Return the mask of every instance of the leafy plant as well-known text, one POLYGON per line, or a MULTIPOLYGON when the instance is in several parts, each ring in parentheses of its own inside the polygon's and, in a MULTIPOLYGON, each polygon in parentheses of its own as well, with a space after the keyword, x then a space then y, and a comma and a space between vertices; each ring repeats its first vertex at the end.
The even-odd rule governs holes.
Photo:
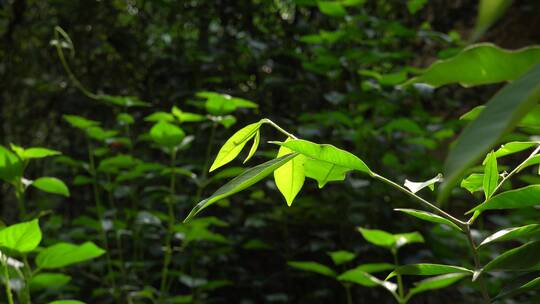
MULTIPOLYGON (((485 302, 490 302, 491 298, 485 281, 486 273, 497 271, 524 271, 529 272, 538 270, 537 242, 533 241, 505 252, 482 267, 479 252, 480 247, 476 243, 470 228, 483 212, 490 209, 502 209, 525 208, 539 204, 535 185, 508 191, 497 194, 508 179, 529 165, 540 151, 540 146, 537 142, 528 146, 535 149, 524 161, 500 179, 497 154, 506 156, 524 150, 520 148, 508 149, 512 147, 520 147, 515 143, 510 143, 502 148, 506 152, 490 152, 485 159, 483 169, 483 178, 476 180, 477 186, 468 185, 469 189, 484 190, 484 202, 471 210, 472 215, 467 221, 458 219, 417 194, 423 188, 431 186, 442 179, 438 178, 422 183, 405 182, 406 187, 378 174, 369 168, 361 159, 346 151, 327 144, 319 144, 299 139, 267 119, 263 119, 257 124, 258 128, 264 124, 269 124, 288 137, 284 142, 270 142, 287 148, 289 154, 278 153, 280 157, 247 170, 223 186, 209 198, 198 203, 184 221, 189 221, 202 210, 216 201, 236 193, 254 184, 272 172, 301 157, 301 165, 288 165, 287 170, 274 175, 277 184, 282 183, 278 179, 283 179, 290 184, 295 180, 295 176, 305 176, 316 180, 321 188, 329 181, 341 180, 345 179, 345 174, 350 171, 358 171, 384 183, 408 195, 430 211, 403 209, 397 210, 426 221, 446 224, 450 227, 458 230, 466 236, 469 244, 469 249, 474 261, 473 269, 459 265, 429 264, 413 264, 396 267, 388 276, 385 281, 397 276, 398 284, 398 293, 387 285, 361 272, 361 276, 368 279, 372 285, 385 286, 394 296, 399 303, 404 303, 417 293, 450 285, 466 276, 470 276, 473 282, 477 282, 483 298, 485 302), (405 295, 401 280, 402 275, 438 276, 420 282, 405 295)), ((374 244, 388 249, 392 252, 397 262, 397 249, 402 245, 412 242, 423 242, 423 238, 417 233, 393 235, 383 231, 359 229, 365 239, 374 244)), ((313 271, 327 276, 336 277, 335 272, 325 266, 311 262, 303 263, 291 263, 293 267, 313 271)), ((517 227, 510 230, 515 232, 515 237, 526 236, 531 227, 517 227)), ((288 205, 292 204, 289 188, 278 187, 286 199, 288 205)), ((489 237, 482 243, 487 244, 500 235, 506 235, 506 230, 489 237)), ((239 137, 237 132, 232 138, 239 137)))

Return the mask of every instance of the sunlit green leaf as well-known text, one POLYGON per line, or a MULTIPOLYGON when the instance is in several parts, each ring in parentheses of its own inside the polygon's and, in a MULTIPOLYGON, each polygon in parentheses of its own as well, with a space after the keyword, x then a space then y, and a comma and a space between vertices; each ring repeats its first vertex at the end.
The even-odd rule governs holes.
POLYGON ((80 116, 72 115, 63 115, 64 120, 65 120, 73 127, 80 129, 87 129, 91 127, 99 126, 100 123, 98 121, 90 120, 80 116))
POLYGON ((483 183, 483 187, 486 200, 490 198, 498 184, 499 176, 497 164, 497 159, 493 151, 488 154, 486 160, 484 170, 483 183))
POLYGON ((258 129, 257 131, 253 141, 252 146, 246 158, 243 163, 245 163, 251 159, 257 150, 260 142, 260 132, 258 129))
POLYGON ((23 171, 23 165, 20 159, 13 153, 6 148, 0 144, 0 179, 12 184, 18 181, 22 177, 23 171))
POLYGON ((427 4, 428 0, 408 0, 407 2, 407 6, 408 10, 411 14, 415 14, 420 10, 427 4))
POLYGON ((125 107, 127 108, 132 107, 145 107, 150 106, 150 104, 139 99, 138 97, 134 96, 115 96, 102 94, 98 96, 98 99, 110 104, 125 107))
POLYGON ((517 50, 506 50, 489 43, 481 43, 483 44, 472 45, 466 48, 456 56, 449 59, 438 61, 434 63, 415 78, 411 79, 408 83, 425 83, 436 87, 447 84, 458 83, 464 86, 470 86, 510 81, 514 80, 521 76, 537 63, 540 62, 540 46, 533 46, 517 50))
POLYGON ((358 170, 370 174, 372 174, 370 170, 364 162, 356 156, 349 152, 327 144, 318 144, 305 140, 296 139, 284 142, 272 142, 279 145, 284 146, 294 151, 313 159, 333 164, 346 168, 358 170))
POLYGON ((57 288, 63 286, 67 284, 71 281, 71 277, 67 275, 59 273, 40 273, 33 276, 30 282, 30 287, 32 291, 35 291, 48 288, 57 288))
POLYGON ((9 226, 0 230, 0 247, 3 247, 23 253, 29 252, 35 249, 40 243, 42 238, 42 234, 40 229, 38 219, 33 219, 35 220, 20 223, 9 226))
POLYGON ((36 263, 39 268, 46 269, 53 269, 60 268, 93 259, 102 255, 106 252, 97 246, 92 242, 85 242, 84 244, 78 245, 67 243, 58 243, 47 248, 40 252, 36 258, 36 263))
POLYGON ((173 106, 171 113, 177 118, 180 123, 191 122, 198 122, 206 120, 206 117, 202 115, 194 113, 186 112, 183 111, 178 108, 179 107, 173 106))
POLYGON ((205 208, 219 200, 241 191, 247 188, 261 180, 286 163, 298 155, 296 152, 264 163, 246 170, 241 174, 230 181, 221 187, 209 197, 201 201, 193 208, 184 221, 187 222, 205 208))
POLYGON ((479 245, 479 247, 495 242, 511 240, 533 236, 540 237, 540 224, 531 224, 529 225, 509 228, 498 231, 483 240, 479 245))
POLYGON ((50 193, 62 195, 66 197, 70 197, 70 193, 68 187, 60 179, 53 177, 40 177, 32 182, 32 186, 37 188, 43 191, 50 193))
POLYGON ((540 143, 532 141, 521 142, 515 141, 517 142, 510 142, 503 145, 500 148, 495 151, 495 156, 498 158, 505 156, 523 151, 536 146, 540 143))
POLYGON ((496 94, 486 105, 485 110, 481 112, 477 119, 466 127, 453 146, 445 162, 445 182, 440 193, 440 200, 446 198, 450 190, 461 177, 467 169, 480 159, 503 136, 514 127, 525 114, 539 102, 540 98, 540 84, 538 80, 540 77, 540 64, 537 64, 520 78, 507 85, 496 94))
POLYGON ((84 304, 86 303, 81 301, 75 300, 58 300, 56 301, 50 302, 47 304, 84 304))
POLYGON ((44 158, 47 157, 52 156, 59 155, 62 153, 58 151, 45 148, 38 147, 34 147, 32 148, 28 148, 24 149, 24 152, 22 153, 21 158, 26 159, 44 158))
POLYGON ((173 124, 164 121, 160 121, 151 128, 150 133, 151 138, 158 144, 165 147, 171 148, 176 146, 180 144, 184 138, 185 134, 183 130, 177 126, 173 124))
POLYGON ((461 187, 466 189, 467 190, 471 193, 477 192, 482 190, 483 186, 484 175, 482 174, 474 173, 463 179, 460 185, 461 187))
POLYGON ((399 211, 415 217, 429 222, 445 224, 458 230, 461 230, 458 226, 449 220, 438 215, 428 212, 419 210, 411 209, 405 209, 397 208, 399 209, 394 209, 395 211, 399 211))
POLYGON ((319 263, 308 261, 289 261, 287 264, 292 267, 302 270, 312 272, 331 277, 335 277, 336 273, 330 268, 326 266, 319 263))
POLYGON ((479 211, 499 209, 511 209, 531 207, 536 205, 540 205, 540 185, 531 185, 526 187, 521 188, 507 191, 494 196, 485 202, 468 211, 468 213, 479 210, 479 211))
POLYGON ((347 251, 343 250, 339 250, 339 251, 328 252, 327 254, 330 256, 335 265, 340 265, 348 262, 353 260, 356 256, 354 253, 347 251))
POLYGON ((386 279, 387 280, 399 274, 402 275, 416 275, 423 276, 440 275, 452 273, 463 273, 471 275, 473 274, 473 271, 462 267, 449 265, 435 264, 429 264, 426 263, 422 264, 415 264, 400 266, 390 273, 386 279))
POLYGON ((343 5, 341 4, 337 1, 317 1, 317 4, 321 13, 331 16, 336 17, 342 17, 346 15, 347 13, 343 5))
POLYGON ((163 121, 168 122, 170 123, 174 121, 174 117, 171 113, 160 111, 156 112, 155 112, 149 115, 144 118, 144 121, 151 122, 156 122, 163 121))
MULTIPOLYGON (((286 200, 288 206, 292 205, 293 201, 303 186, 305 179, 304 165, 305 161, 305 157, 303 155, 299 155, 292 159, 279 168, 274 171, 274 179, 277 187, 286 200)), ((281 146, 276 157, 278 158, 288 154, 294 153, 293 151, 284 146, 281 146)))
POLYGON ((224 144, 221 148, 216 157, 209 171, 211 172, 233 160, 241 151, 247 142, 253 137, 254 137, 262 124, 261 122, 257 122, 246 126, 238 131, 229 138, 224 144))

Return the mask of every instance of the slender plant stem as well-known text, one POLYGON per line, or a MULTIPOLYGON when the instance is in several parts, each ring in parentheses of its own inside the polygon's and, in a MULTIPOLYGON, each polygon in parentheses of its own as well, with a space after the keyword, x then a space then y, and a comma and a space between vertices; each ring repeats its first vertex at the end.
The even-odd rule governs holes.
POLYGON ((177 150, 174 147, 171 152, 171 159, 170 166, 171 170, 170 187, 170 195, 167 201, 168 213, 168 225, 166 234, 165 238, 164 253, 163 267, 162 271, 160 293, 160 304, 164 296, 167 291, 168 269, 171 261, 172 255, 172 237, 174 233, 174 224, 175 220, 174 209, 174 199, 175 193, 176 175, 175 166, 177 150))
POLYGON ((266 118, 261 120, 262 123, 267 123, 269 124, 280 132, 293 139, 298 139, 296 136, 288 132, 275 123, 269 119, 266 118))
POLYGON ((372 177, 381 181, 418 200, 420 202, 426 207, 436 212, 440 215, 457 225, 463 230, 467 225, 467 223, 460 220, 451 215, 433 204, 398 184, 378 174, 373 172, 372 177))
MULTIPOLYGON (((118 257, 120 261, 119 267, 122 275, 122 280, 126 280, 127 276, 126 275, 124 258, 123 253, 123 246, 121 236, 114 228, 114 230, 116 245, 118 249, 118 257)), ((110 206, 114 209, 113 216, 113 222, 117 222, 118 218, 117 215, 118 209, 116 206, 114 198, 114 189, 112 181, 110 174, 106 174, 107 180, 111 188, 107 190, 108 198, 110 206)))
POLYGON ((23 296, 23 302, 26 304, 31 304, 30 284, 32 277, 32 271, 26 254, 24 254, 23 257, 23 264, 24 262, 23 270, 24 286, 22 290, 23 296))
MULTIPOLYGON (((474 241, 469 227, 467 226, 466 234, 467 236, 468 242, 470 246, 475 266, 475 271, 479 271, 481 269, 481 265, 479 259, 477 248, 474 241)), ((477 280, 478 280, 483 298, 485 303, 490 303, 491 301, 484 278, 480 275, 477 280)))
POLYGON ((15 188, 15 192, 19 208, 19 217, 22 221, 26 216, 26 209, 24 195, 24 186, 22 182, 23 181, 19 181, 16 186, 15 188))
MULTIPOLYGON (((402 275, 398 273, 397 275, 398 289, 398 294, 401 299, 405 298, 404 297, 404 287, 402 277, 402 275)), ((394 258, 394 264, 396 268, 399 267, 399 261, 398 257, 397 248, 396 250, 392 250, 393 260, 394 258)))
POLYGON ((5 290, 8 301, 8 304, 14 304, 13 296, 12 294, 10 281, 9 272, 7 261, 8 257, 2 253, 0 253, 0 259, 2 259, 1 263, 3 267, 4 272, 5 290))
POLYGON ((207 180, 208 172, 208 168, 210 165, 210 160, 212 149, 214 143, 216 130, 217 128, 217 124, 218 123, 214 122, 211 129, 207 146, 206 154, 202 171, 199 181, 196 194, 195 197, 195 201, 199 201, 201 197, 202 193, 208 182, 207 180))
POLYGON ((353 304, 351 290, 351 288, 350 284, 346 284, 348 283, 342 285, 345 289, 346 293, 347 304, 353 304))
POLYGON ((56 25, 54 34, 56 42, 56 47, 57 53, 64 69, 70 79, 73 83, 76 88, 77 88, 84 94, 90 98, 95 99, 99 99, 98 95, 91 92, 82 85, 82 84, 75 76, 65 58, 62 48, 60 40, 60 34, 64 38, 71 48, 73 54, 74 50, 73 44, 68 34, 60 27, 56 25))
POLYGON ((99 227, 100 237, 102 242, 105 247, 106 251, 107 269, 108 273, 111 277, 110 282, 114 291, 114 296, 118 301, 118 290, 116 286, 116 282, 113 271, 110 251, 110 247, 108 241, 105 229, 103 226, 104 217, 103 212, 103 207, 101 201, 97 180, 97 175, 93 147, 89 138, 87 136, 88 145, 89 167, 92 178, 92 183, 94 195, 95 206, 98 219, 99 223, 99 227))

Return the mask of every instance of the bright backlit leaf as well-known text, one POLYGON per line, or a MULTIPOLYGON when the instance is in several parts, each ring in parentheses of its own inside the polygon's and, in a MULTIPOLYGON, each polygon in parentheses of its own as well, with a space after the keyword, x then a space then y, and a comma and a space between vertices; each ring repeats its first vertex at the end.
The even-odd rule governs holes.
POLYGON ((497 162, 497 159, 493 151, 488 154, 485 163, 483 181, 483 187, 486 200, 490 198, 498 184, 499 177, 497 162))
POLYGON ((262 124, 261 122, 257 122, 246 126, 238 131, 229 138, 223 145, 217 155, 209 171, 211 172, 233 160, 238 155, 249 140, 254 137, 262 124))
POLYGON ((345 168, 353 169, 367 173, 371 175, 372 174, 370 170, 367 166, 361 159, 349 152, 327 144, 318 144, 305 140, 296 139, 284 142, 272 142, 279 145, 284 146, 294 151, 302 154, 310 158, 339 166, 345 168))
POLYGON ((185 136, 185 134, 183 130, 177 126, 173 124, 169 123, 165 121, 160 121, 151 128, 150 133, 151 138, 159 145, 169 148, 175 147, 181 143, 185 136))
POLYGON ((256 134, 253 141, 252 146, 248 154, 248 155, 244 161, 244 164, 251 159, 257 150, 260 143, 260 130, 257 130, 256 134))
POLYGON ((30 282, 30 286, 31 290, 35 291, 48 288, 57 288, 63 286, 67 284, 71 281, 71 277, 67 275, 59 273, 40 273, 33 276, 30 282))
POLYGON ((219 200, 241 191, 251 186, 270 174, 275 170, 298 155, 296 152, 264 163, 246 170, 242 173, 221 187, 209 197, 201 201, 193 208, 184 221, 187 222, 205 208, 219 200))
POLYGON ((427 291, 439 289, 444 288, 453 284, 457 282, 465 277, 471 275, 468 273, 449 273, 451 274, 446 274, 426 279, 416 283, 414 287, 410 289, 409 294, 408 292, 407 299, 408 299, 417 294, 427 291))
POLYGON ((471 193, 478 192, 476 191, 480 191, 484 188, 483 187, 484 174, 474 173, 463 179, 460 185, 463 188, 467 190, 471 193))
POLYGON ((6 148, 0 144, 0 179, 12 184, 18 181, 22 177, 23 171, 23 165, 21 161, 14 153, 10 151, 6 148))
MULTIPOLYGON (((277 187, 286 200, 288 206, 291 206, 295 198, 303 186, 305 179, 304 166, 305 158, 303 155, 299 155, 274 171, 274 179, 277 187)), ((288 154, 295 153, 286 147, 281 146, 276 157, 278 158, 288 154)))
POLYGON ((499 242, 503 241, 512 240, 534 236, 540 237, 540 224, 531 224, 526 226, 508 228, 496 232, 483 240, 479 245, 479 247, 495 242, 499 242))
POLYGON ((519 247, 507 251, 500 255, 484 266, 484 267, 475 277, 484 272, 495 271, 523 271, 540 270, 540 248, 540 240, 535 242, 530 242, 519 247))
POLYGON ((480 43, 482 44, 471 45, 454 57, 436 62, 426 69, 418 76, 410 80, 408 83, 425 83, 436 87, 454 83, 458 83, 466 87, 514 80, 521 76, 537 63, 540 62, 540 46, 533 46, 517 50, 507 50, 488 43, 480 43))
POLYGON ((36 263, 39 268, 46 269, 55 269, 90 260, 98 257, 104 254, 106 252, 91 242, 86 242, 80 245, 65 243, 58 243, 47 248, 40 252, 36 258, 36 263))
POLYGON ((4 247, 22 253, 26 253, 31 251, 35 249, 40 243, 42 238, 42 234, 40 229, 38 219, 33 219, 35 220, 20 223, 9 226, 0 230, 0 247, 4 247))
POLYGON ((328 252, 327 254, 330 256, 335 265, 340 265, 348 262, 353 260, 356 256, 354 253, 347 251, 343 250, 339 250, 339 251, 328 252))
POLYGON ((53 177, 40 177, 32 182, 32 186, 37 188, 43 191, 50 193, 62 195, 66 197, 70 197, 70 193, 68 187, 60 179, 53 177))

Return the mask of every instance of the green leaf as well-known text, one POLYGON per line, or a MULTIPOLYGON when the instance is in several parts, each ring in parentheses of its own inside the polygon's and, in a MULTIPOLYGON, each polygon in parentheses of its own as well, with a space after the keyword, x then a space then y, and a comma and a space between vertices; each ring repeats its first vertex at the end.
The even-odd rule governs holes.
POLYGON ((150 133, 151 138, 159 145, 169 148, 175 147, 181 143, 185 136, 185 134, 183 130, 177 126, 173 124, 169 123, 165 121, 160 121, 151 128, 150 133))
POLYGON ((498 149, 495 152, 495 156, 498 158, 516 153, 523 151, 536 146, 540 143, 532 141, 521 142, 515 141, 517 142, 510 142, 503 145, 498 149))
POLYGON ((58 151, 45 148, 37 147, 33 147, 35 148, 29 148, 25 149, 21 157, 22 158, 24 159, 28 159, 43 158, 51 156, 59 155, 62 153, 58 151))
POLYGON ((335 1, 317 1, 317 4, 321 13, 331 16, 336 17, 342 17, 346 15, 347 13, 344 7, 339 2, 335 1))
POLYGON ((98 99, 106 103, 113 105, 125 107, 127 108, 132 107, 146 107, 150 106, 150 104, 139 99, 138 97, 134 96, 116 96, 102 94, 98 96, 98 99))
POLYGON ((310 158, 336 165, 346 168, 358 170, 367 173, 371 175, 372 173, 365 163, 355 155, 349 152, 327 144, 318 144, 305 140, 296 139, 284 142, 272 142, 274 143, 288 148, 296 152, 298 152, 310 158))
POLYGON ((260 142, 260 132, 258 129, 254 138, 252 146, 246 158, 243 163, 245 164, 245 163, 251 159, 257 150, 260 142))
POLYGON ((453 284, 467 276, 471 275, 467 273, 449 273, 451 274, 446 274, 426 279, 416 283, 414 287, 410 289, 409 294, 405 297, 408 299, 417 294, 427 291, 439 289, 447 287, 453 284))
POLYGON ((229 138, 224 144, 221 148, 212 165, 209 172, 211 172, 233 160, 242 150, 246 143, 253 137, 254 137, 262 124, 261 122, 257 122, 246 126, 238 131, 229 138))
POLYGON ((258 105, 250 101, 225 94, 222 94, 214 92, 208 92, 198 92, 195 96, 206 99, 205 105, 207 112, 213 115, 223 115, 228 114, 234 111, 238 108, 257 108, 258 105))
MULTIPOLYGON (((293 201, 303 186, 305 179, 305 175, 304 168, 305 158, 303 155, 299 155, 274 171, 274 179, 277 187, 286 200, 288 206, 292 205, 293 201)), ((288 154, 294 153, 293 151, 283 146, 281 146, 276 157, 278 158, 288 154)))
POLYGON ((486 200, 490 198, 494 192, 498 184, 499 176, 497 164, 497 159, 493 151, 488 154, 486 160, 484 170, 483 183, 483 187, 486 200))
POLYGON ((203 121, 207 119, 205 116, 199 114, 181 111, 178 107, 174 106, 172 107, 171 113, 177 118, 180 123, 191 122, 198 122, 203 121))
POLYGON ((24 168, 22 163, 20 159, 13 153, 6 148, 0 144, 0 179, 1 179, 9 183, 14 184, 21 179, 23 172, 24 168))
POLYGON ((540 248, 540 241, 536 241, 527 243, 519 247, 509 250, 498 256, 487 264, 480 271, 475 274, 474 280, 482 273, 492 271, 523 271, 540 270, 540 248))
POLYGON ((526 226, 508 228, 498 231, 486 238, 480 243, 478 247, 480 247, 491 243, 496 242, 511 240, 533 236, 540 236, 540 224, 531 224, 526 226))
POLYGON ((395 243, 395 238, 393 234, 380 230, 372 229, 358 228, 358 230, 367 241, 377 246, 389 248, 393 247, 395 243))
POLYGON ((73 127, 80 129, 87 129, 91 127, 95 127, 100 125, 99 121, 90 120, 80 116, 72 115, 63 115, 64 120, 67 122, 73 127))
POLYGON ((76 300, 57 300, 55 301, 47 303, 50 304, 85 304, 85 302, 83 302, 76 300))
POLYGON ((493 297, 493 302, 494 302, 503 298, 508 297, 512 297, 517 295, 523 293, 535 290, 540 290, 540 277, 538 277, 524 284, 520 284, 518 287, 507 290, 506 288, 502 290, 500 294, 498 294, 494 299, 493 297))
POLYGON ((494 196, 485 202, 479 205, 467 212, 468 213, 479 210, 479 211, 501 209, 514 209, 530 207, 540 204, 540 185, 531 185, 529 186, 504 192, 494 196))
POLYGON ((533 46, 517 50, 506 50, 489 43, 482 43, 480 44, 472 45, 466 48, 454 57, 436 62, 426 69, 418 76, 408 81, 407 84, 414 83, 425 83, 436 87, 454 83, 458 83, 466 87, 514 80, 521 76, 533 67, 536 63, 540 62, 540 46, 533 46))
POLYGON ((330 163, 314 159, 308 158, 304 160, 304 170, 305 176, 317 180, 319 189, 320 188, 324 187, 328 182, 333 181, 343 181, 345 178, 347 172, 352 169, 330 163))
POLYGON ((399 211, 415 217, 429 222, 445 224, 460 231, 462 230, 455 224, 449 220, 438 215, 428 212, 419 210, 411 209, 405 209, 397 208, 399 209, 394 209, 395 211, 399 211))
POLYGON ((359 267, 349 270, 345 272, 338 276, 338 280, 344 282, 349 282, 361 285, 367 287, 374 287, 379 286, 384 288, 393 293, 397 290, 397 285, 391 282, 383 281, 362 270, 359 265, 359 267))
POLYGON ((40 243, 42 238, 42 234, 39 225, 38 218, 33 220, 12 225, 0 230, 0 247, 7 248, 22 253, 26 253, 31 251, 35 249, 40 243))
POLYGON ((158 122, 163 121, 171 123, 174 121, 174 117, 173 114, 167 112, 159 111, 157 112, 155 112, 149 115, 144 118, 144 121, 151 122, 158 122))
POLYGON ((415 275, 424 276, 439 275, 453 273, 463 273, 471 275, 473 274, 473 271, 465 268, 456 266, 439 264, 432 264, 425 263, 421 264, 414 264, 401 266, 397 268, 391 273, 390 273, 386 279, 387 280, 399 274, 402 275, 415 275))
POLYGON ((407 244, 416 243, 423 243, 424 241, 423 237, 417 232, 406 233, 398 234, 391 234, 387 232, 380 230, 373 229, 358 228, 358 230, 367 241, 377 246, 384 247, 388 249, 393 250, 397 249, 407 244))
POLYGON ((283 165, 298 155, 297 152, 293 154, 289 154, 279 158, 272 160, 246 170, 241 174, 230 181, 221 187, 209 197, 198 203, 191 211, 183 222, 187 222, 205 208, 219 200, 241 191, 251 186, 270 174, 275 170, 283 165))
POLYGON ((359 271, 367 273, 375 273, 385 271, 392 270, 396 267, 395 266, 394 264, 384 263, 370 263, 366 264, 363 264, 356 267, 347 271, 359 271))
POLYGON ((407 3, 407 7, 409 12, 414 15, 415 14, 420 10, 427 4, 428 0, 408 0, 407 3))
POLYGON ((466 189, 467 190, 471 193, 473 193, 482 190, 483 186, 484 175, 482 174, 474 173, 463 179, 460 185, 461 187, 466 189))
POLYGON ((58 243, 47 248, 40 252, 36 258, 36 263, 39 268, 46 269, 55 269, 90 260, 98 257, 104 254, 105 250, 101 249, 92 242, 85 242, 84 244, 78 245, 67 243, 58 243))
POLYGON ((106 130, 100 127, 94 126, 96 127, 91 127, 87 129, 85 129, 87 136, 88 136, 93 139, 100 141, 104 141, 112 138, 118 134, 118 132, 114 130, 106 130))
POLYGON ((67 275, 59 273, 39 273, 33 276, 30 282, 30 287, 32 291, 35 291, 48 288, 57 288, 63 286, 67 284, 71 281, 71 277, 67 275))
POLYGON ((496 22, 504 13, 511 4, 513 0, 480 0, 478 7, 478 14, 475 27, 471 39, 473 41, 475 41, 486 32, 488 28, 496 22))
POLYGON ((340 265, 348 262, 353 260, 356 256, 354 253, 348 251, 340 250, 338 251, 328 252, 327 254, 330 256, 335 265, 340 265))
POLYGON ((523 76, 501 89, 486 105, 485 110, 481 112, 477 119, 466 127, 453 146, 445 162, 445 176, 446 178, 439 196, 440 200, 447 197, 451 188, 461 177, 466 170, 477 161, 503 136, 512 129, 527 112, 537 104, 540 99, 540 84, 537 79, 540 79, 540 64, 537 64, 523 76))
POLYGON ((335 277, 336 273, 330 268, 326 266, 319 263, 308 261, 291 261, 287 262, 287 264, 292 267, 298 269, 306 271, 312 272, 331 277, 335 277))
POLYGON ((131 125, 135 123, 135 120, 133 116, 128 113, 119 113, 116 118, 118 123, 121 125, 131 125))
POLYGON ((443 178, 442 174, 438 174, 438 175, 431 179, 423 182, 414 182, 407 180, 405 180, 404 186, 410 190, 411 192, 415 193, 426 187, 428 187, 432 190, 434 190, 434 184, 443 180, 443 178))
POLYGON ((31 185, 43 191, 50 193, 62 195, 66 197, 70 197, 70 193, 68 188, 61 180, 54 177, 41 177, 33 181, 31 185))

